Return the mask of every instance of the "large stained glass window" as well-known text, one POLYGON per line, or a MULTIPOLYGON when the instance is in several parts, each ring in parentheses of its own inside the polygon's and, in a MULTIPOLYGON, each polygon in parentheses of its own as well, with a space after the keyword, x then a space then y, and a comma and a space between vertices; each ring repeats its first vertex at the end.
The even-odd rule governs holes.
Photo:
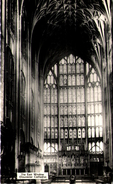
POLYGON ((44 82, 44 140, 45 144, 44 149, 45 153, 51 151, 49 152, 54 152, 59 151, 63 145, 64 141, 68 144, 74 141, 77 145, 83 143, 85 148, 88 144, 88 151, 95 153, 99 152, 103 150, 103 137, 102 114, 102 103, 101 84, 100 80, 95 69, 91 65, 86 62, 84 62, 81 58, 71 55, 64 58, 53 66, 48 73, 44 82))

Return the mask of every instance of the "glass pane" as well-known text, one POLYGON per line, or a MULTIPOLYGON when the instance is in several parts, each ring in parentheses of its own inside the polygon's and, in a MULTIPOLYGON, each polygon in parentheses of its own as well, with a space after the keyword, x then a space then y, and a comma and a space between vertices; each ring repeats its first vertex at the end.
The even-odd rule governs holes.
POLYGON ((98 88, 98 101, 101 101, 102 99, 101 91, 101 87, 99 85, 98 88))
POLYGON ((71 127, 72 127, 72 118, 73 117, 69 116, 68 121, 68 126, 71 127))
POLYGON ((78 62, 76 65, 76 72, 79 73, 80 71, 80 66, 78 62))
POLYGON ((83 102, 80 106, 80 108, 81 114, 85 114, 85 106, 83 102))
POLYGON ((98 104, 95 104, 95 113, 98 113, 98 104))
POLYGON ((51 117, 51 127, 54 127, 54 117, 51 117))
POLYGON ((75 103, 76 101, 76 91, 74 87, 72 90, 72 102, 75 103))
POLYGON ((95 143, 93 141, 92 146, 92 151, 95 152, 95 143))
POLYGON ((94 88, 94 101, 97 101, 98 99, 98 93, 96 85, 94 88))
POLYGON ((77 102, 80 102, 80 90, 81 89, 77 88, 77 102))
POLYGON ((90 82, 93 82, 93 74, 91 72, 90 77, 90 82))
POLYGON ((62 116, 60 119, 60 127, 63 127, 64 118, 62 116))
POLYGON ((99 115, 99 125, 102 126, 102 115, 99 115))
POLYGON ((90 104, 87 104, 87 110, 88 114, 90 114, 91 108, 90 104))
POLYGON ((65 138, 68 138, 68 129, 65 129, 65 138))
POLYGON ((95 121, 97 127, 99 124, 99 122, 98 115, 95 116, 95 121))
POLYGON ((84 75, 81 75, 80 80, 81 78, 81 85, 84 85, 84 75))
POLYGON ((50 103, 50 89, 48 87, 47 92, 47 103, 50 103))
POLYGON ((63 115, 64 113, 64 107, 62 105, 60 108, 60 114, 63 115))
POLYGON ((72 93, 70 92, 72 92, 70 87, 68 90, 68 102, 71 103, 72 101, 72 93))
POLYGON ((64 94, 63 93, 63 89, 61 89, 60 92, 60 102, 63 103, 64 102, 63 99, 64 94))
POLYGON ((47 114, 50 115, 50 106, 48 104, 47 109, 47 114))
POLYGON ((64 80, 63 81, 65 87, 67 84, 67 77, 68 76, 64 75, 64 80))
POLYGON ((68 113, 68 111, 67 106, 64 106, 64 115, 67 115, 68 113))
POLYGON ((60 75, 60 86, 63 86, 63 75, 60 75))
POLYGON ((76 129, 74 129, 73 132, 73 138, 76 138, 77 136, 76 129))
POLYGON ((58 114, 57 109, 58 109, 57 105, 53 107, 55 107, 54 111, 55 110, 54 112, 56 116, 58 114))
POLYGON ((80 89, 81 93, 81 102, 84 102, 85 101, 84 94, 84 88, 82 88, 80 89))
POLYGON ((75 75, 72 75, 72 85, 75 85, 75 75))
POLYGON ((76 127, 77 125, 76 121, 76 117, 74 115, 73 120, 73 127, 76 127))
POLYGON ((81 73, 84 73, 84 63, 81 63, 80 68, 81 66, 81 73))
POLYGON ((94 116, 91 116, 91 125, 94 126, 94 116))
POLYGON ((59 67, 59 71, 61 75, 63 72, 63 68, 62 63, 59 67))
POLYGON ((104 136, 103 135, 103 130, 101 126, 100 128, 100 137, 104 136))
POLYGON ((73 133, 71 128, 70 130, 69 128, 69 138, 72 138, 72 133, 73 133))
POLYGON ((96 151, 99 152, 100 150, 100 145, 98 141, 96 144, 96 151))
POLYGON ((72 113, 72 107, 70 105, 68 108, 68 115, 71 115, 72 113))
POLYGON ((91 119, 89 115, 88 118, 88 126, 91 126, 91 119))
POLYGON ((93 98, 94 97, 93 88, 91 86, 90 91, 90 100, 93 101, 94 101, 93 98))
POLYGON ((80 75, 77 75, 77 85, 80 85, 80 75))
POLYGON ((81 129, 79 127, 78 132, 78 138, 81 138, 81 129))
POLYGON ((85 117, 83 115, 81 118, 81 125, 82 127, 85 126, 85 117))
POLYGON ((59 144, 55 143, 55 150, 58 151, 58 145, 59 144))
POLYGON ((103 142, 101 140, 100 144, 100 148, 103 152, 103 142))
POLYGON ((64 89, 64 103, 67 103, 67 89, 64 89))
POLYGON ((82 138, 85 138, 85 128, 83 128, 82 131, 82 138))
POLYGON ((71 64, 68 64, 68 73, 71 73, 71 64))
POLYGON ((77 126, 80 127, 81 127, 81 117, 79 115, 77 118, 77 126))
POLYGON ((95 135, 95 130, 93 126, 92 128, 92 136, 94 139, 95 135))
POLYGON ((77 108, 77 114, 80 114, 80 105, 78 103, 77 108))
POLYGON ((50 128, 48 128, 47 137, 48 138, 50 138, 50 128))
POLYGON ((91 128, 88 128, 88 137, 91 138, 91 128))
POLYGON ((55 83, 54 82, 54 79, 52 75, 51 77, 51 84, 55 83))
POLYGON ((102 104, 99 104, 98 107, 98 113, 102 113, 102 104))
POLYGON ((76 113, 76 106, 74 105, 72 109, 72 112, 74 116, 76 113))
POLYGON ((54 117, 55 123, 55 127, 59 126, 58 125, 57 120, 57 116, 54 117))
POLYGON ((64 137, 63 129, 61 129, 61 139, 65 138, 64 137))
POLYGON ((58 131, 55 127, 55 138, 58 138, 58 131))
POLYGON ((72 73, 75 73, 75 64, 73 62, 72 67, 72 73))
POLYGON ((64 73, 67 73, 67 66, 65 62, 63 67, 64 73))
POLYGON ((54 106, 51 106, 51 114, 54 115, 54 106))
POLYGON ((53 140, 54 136, 54 128, 52 128, 51 131, 51 137, 53 140))
POLYGON ((96 127, 96 137, 99 137, 99 129, 100 128, 96 127))
POLYGON ((68 125, 68 120, 66 116, 64 118, 64 127, 67 127, 68 125))
POLYGON ((94 104, 91 104, 91 113, 94 113, 94 104))
POLYGON ((92 146, 90 142, 88 145, 88 149, 91 150, 91 146, 92 146))
POLYGON ((52 87, 51 90, 51 103, 54 103, 54 91, 52 87))
POLYGON ((68 75, 68 85, 72 86, 70 85, 72 85, 71 79, 71 75, 68 75))
POLYGON ((44 137, 46 140, 47 136, 47 130, 48 129, 44 128, 44 137))
POLYGON ((50 117, 48 115, 47 120, 47 127, 50 127, 50 117))
POLYGON ((57 103, 57 89, 55 89, 55 103, 57 103))

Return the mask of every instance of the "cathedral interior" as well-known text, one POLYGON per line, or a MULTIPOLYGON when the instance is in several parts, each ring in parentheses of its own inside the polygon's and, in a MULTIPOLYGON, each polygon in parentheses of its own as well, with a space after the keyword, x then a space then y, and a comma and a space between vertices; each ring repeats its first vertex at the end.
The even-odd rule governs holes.
MULTIPOLYGON (((1 182, 5 183, 19 182, 16 177, 17 172, 48 172, 49 177, 48 182, 60 183, 64 182, 69 184, 70 176, 74 175, 77 181, 92 182, 108 183, 113 182, 113 86, 113 43, 113 32, 112 28, 113 24, 113 9, 112 0, 1 0, 1 90, 0 94, 1 104, 1 113, 0 117, 1 125, 1 182)), ((34 181, 36 183, 44 183, 44 181, 34 181)), ((33 181, 25 181, 29 183, 33 181)))

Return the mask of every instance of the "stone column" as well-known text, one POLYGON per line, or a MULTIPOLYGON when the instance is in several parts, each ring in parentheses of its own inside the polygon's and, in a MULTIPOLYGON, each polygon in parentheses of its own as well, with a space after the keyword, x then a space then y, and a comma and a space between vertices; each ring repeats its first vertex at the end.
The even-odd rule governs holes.
POLYGON ((15 148, 15 167, 18 171, 18 156, 20 151, 19 136, 19 132, 20 116, 20 92, 19 94, 20 90, 20 50, 19 52, 20 48, 20 44, 19 46, 20 40, 20 35, 19 37, 20 31, 20 23, 19 8, 19 4, 17 0, 17 5, 16 9, 17 9, 16 15, 16 19, 15 32, 16 32, 15 37, 15 70, 16 74, 15 83, 15 93, 16 91, 15 96, 16 94, 15 103, 15 107, 16 105, 15 111, 16 115, 14 116, 16 117, 15 119, 16 123, 15 121, 16 126, 15 124, 16 133, 15 148))
MULTIPOLYGON (((44 83, 43 73, 40 74, 40 80, 39 78, 40 82, 40 144, 39 142, 40 146, 40 147, 42 151, 42 155, 43 157, 44 147, 44 117, 43 119, 44 113, 44 106, 43 93, 43 89, 44 91, 43 87, 44 83)), ((44 164, 42 160, 42 166, 41 170, 43 173, 44 169, 44 164)))
POLYGON ((0 101, 1 99, 0 106, 1 104, 0 115, 1 113, 0 121, 3 121, 3 123, 5 119, 4 116, 5 108, 4 103, 5 99, 4 92, 4 71, 5 55, 5 48, 6 44, 5 46, 6 36, 6 30, 5 32, 6 24, 6 1, 4 0, 2 0, 1 5, 1 12, 2 16, 1 23, 2 27, 1 28, 1 58, 0 65, 1 63, 0 73, 1 71, 0 76, 0 81, 1 79, 0 87, 1 85, 0 89, 0 93, 1 91, 0 96, 0 101))

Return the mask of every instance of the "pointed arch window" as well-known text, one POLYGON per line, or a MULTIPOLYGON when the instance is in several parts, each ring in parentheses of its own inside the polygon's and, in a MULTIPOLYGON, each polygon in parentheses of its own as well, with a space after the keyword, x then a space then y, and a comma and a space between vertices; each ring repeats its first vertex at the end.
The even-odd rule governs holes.
POLYGON ((48 124, 46 123, 44 128, 45 134, 49 134, 48 138, 44 139, 45 143, 49 139, 51 145, 54 141, 59 148, 63 144, 64 138, 67 143, 73 141, 80 142, 81 138, 84 145, 86 140, 88 145, 89 145, 88 149, 96 150, 95 146, 97 142, 103 141, 102 116, 102 102, 101 87, 101 83, 96 71, 92 66, 78 57, 74 57, 72 54, 62 59, 51 68, 44 82, 44 95, 46 95, 44 103, 45 108, 44 111, 44 116, 45 117, 44 123, 49 118, 49 126, 47 127, 48 124))

